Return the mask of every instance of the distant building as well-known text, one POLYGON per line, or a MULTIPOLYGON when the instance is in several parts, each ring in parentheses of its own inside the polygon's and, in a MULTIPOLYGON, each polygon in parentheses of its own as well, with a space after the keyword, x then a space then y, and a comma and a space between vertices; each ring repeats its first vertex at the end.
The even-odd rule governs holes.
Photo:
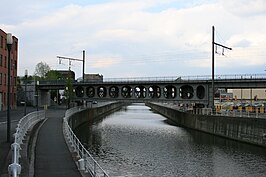
MULTIPOLYGON (((6 110, 7 108, 7 96, 8 68, 8 52, 6 44, 7 39, 7 35, 4 31, 0 29, 0 110, 6 110)), ((10 64, 11 62, 10 71, 10 105, 11 109, 16 107, 16 101, 17 93, 16 95, 17 89, 17 73, 18 53, 18 40, 14 35, 13 37, 13 42, 11 52, 11 59, 10 64)))
MULTIPOLYGON (((91 82, 89 81, 94 82, 103 82, 103 75, 97 74, 85 74, 84 76, 84 80, 88 82, 91 82)), ((78 81, 82 81, 83 78, 81 77, 82 78, 78 78, 78 81)))
POLYGON ((20 85, 21 86, 17 91, 17 104, 20 105, 24 105, 25 100, 26 98, 27 105, 31 106, 35 106, 37 105, 37 101, 36 96, 37 95, 36 82, 33 80, 27 80, 27 91, 25 94, 25 79, 24 82, 21 76, 20 82, 21 80, 20 85))
POLYGON ((266 99, 266 89, 232 89, 231 92, 233 93, 233 97, 239 100, 252 100, 257 101, 255 100, 261 101, 261 100, 265 101, 266 99))
POLYGON ((53 70, 61 74, 63 78, 68 78, 69 77, 73 79, 74 81, 75 79, 75 72, 70 70, 53 70))

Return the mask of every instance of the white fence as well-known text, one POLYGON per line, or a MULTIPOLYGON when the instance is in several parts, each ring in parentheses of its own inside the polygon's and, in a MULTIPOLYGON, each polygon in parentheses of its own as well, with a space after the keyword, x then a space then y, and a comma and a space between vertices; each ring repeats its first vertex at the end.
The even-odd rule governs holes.
POLYGON ((20 120, 17 126, 16 131, 14 135, 14 142, 11 146, 12 152, 12 164, 10 164, 8 168, 9 176, 16 177, 17 177, 20 175, 21 171, 21 165, 19 164, 19 160, 21 156, 20 154, 21 146, 23 143, 23 141, 28 130, 38 122, 44 119, 45 119, 45 111, 37 111, 28 114, 22 118, 20 120))
POLYGON ((72 151, 77 153, 79 158, 81 158, 78 160, 79 166, 79 170, 83 171, 85 173, 89 173, 91 176, 96 177, 109 177, 108 175, 100 166, 94 159, 91 155, 83 145, 74 133, 68 123, 69 116, 73 115, 72 114, 81 110, 85 108, 83 107, 75 107, 66 111, 65 116, 63 119, 63 128, 65 139, 70 146, 72 147, 72 151))

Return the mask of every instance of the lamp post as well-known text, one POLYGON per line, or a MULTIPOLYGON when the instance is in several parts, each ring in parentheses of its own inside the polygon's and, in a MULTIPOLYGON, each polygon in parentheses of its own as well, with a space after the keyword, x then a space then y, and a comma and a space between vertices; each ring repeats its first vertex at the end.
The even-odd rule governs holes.
POLYGON ((66 90, 67 98, 67 109, 71 108, 70 107, 70 97, 69 90, 68 86, 64 89, 66 90))
POLYGON ((10 126, 11 128, 10 121, 10 65, 11 61, 10 63, 11 58, 10 60, 11 54, 11 50, 13 42, 12 34, 10 33, 8 33, 7 36, 7 43, 6 43, 8 51, 8 80, 7 97, 7 141, 9 144, 10 140, 10 133, 11 135, 10 126))
POLYGON ((24 102, 25 100, 24 107, 24 117, 27 113, 26 109, 27 101, 27 82, 28 72, 26 68, 25 73, 25 95, 24 99, 25 97, 24 102))
POLYGON ((36 85, 37 87, 36 88, 37 92, 36 97, 36 101, 37 111, 39 111, 39 107, 38 103, 39 97, 38 91, 39 81, 37 81, 36 85))

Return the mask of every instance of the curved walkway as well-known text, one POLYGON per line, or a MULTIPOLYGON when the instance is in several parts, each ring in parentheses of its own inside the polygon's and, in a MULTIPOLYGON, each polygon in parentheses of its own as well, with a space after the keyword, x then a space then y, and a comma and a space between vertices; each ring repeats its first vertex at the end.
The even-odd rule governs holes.
POLYGON ((76 165, 72 158, 71 154, 69 151, 64 139, 62 129, 62 119, 66 110, 64 109, 49 109, 47 112, 47 121, 44 123, 39 132, 38 137, 36 144, 35 161, 35 176, 38 177, 81 177, 76 165))

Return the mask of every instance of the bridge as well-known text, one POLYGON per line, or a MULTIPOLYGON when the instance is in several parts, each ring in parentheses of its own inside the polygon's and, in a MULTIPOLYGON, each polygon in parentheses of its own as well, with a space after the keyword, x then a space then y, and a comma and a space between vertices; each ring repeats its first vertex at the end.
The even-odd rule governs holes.
MULTIPOLYGON (((150 101, 157 102, 168 102, 191 103, 203 104, 209 108, 213 103, 212 100, 212 91, 211 76, 192 76, 170 77, 150 77, 128 78, 118 78, 106 79, 102 81, 93 81, 81 82, 73 81, 73 86, 74 96, 72 101, 109 101, 140 102, 146 102, 150 101)), ((243 75, 216 75, 214 83, 215 91, 219 88, 231 89, 244 88, 266 88, 266 74, 245 74, 243 75)), ((40 81, 38 87, 41 97, 47 97, 49 90, 59 90, 67 88, 65 80, 57 80, 55 81, 40 81)), ((46 99, 42 98, 42 102, 46 99)))

